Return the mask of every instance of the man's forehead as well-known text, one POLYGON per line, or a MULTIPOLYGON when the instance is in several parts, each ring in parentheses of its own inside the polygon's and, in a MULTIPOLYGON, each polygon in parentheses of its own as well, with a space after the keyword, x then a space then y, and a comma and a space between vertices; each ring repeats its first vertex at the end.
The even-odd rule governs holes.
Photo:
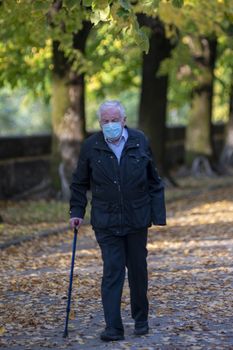
POLYGON ((120 114, 120 110, 119 112, 118 108, 114 107, 110 107, 106 109, 101 112, 101 117, 108 117, 115 116, 113 117, 120 116, 118 117, 122 116, 120 114))

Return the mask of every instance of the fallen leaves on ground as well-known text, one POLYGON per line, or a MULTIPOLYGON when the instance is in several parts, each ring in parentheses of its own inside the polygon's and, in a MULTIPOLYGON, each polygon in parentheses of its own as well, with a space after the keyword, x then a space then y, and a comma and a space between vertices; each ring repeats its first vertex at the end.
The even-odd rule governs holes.
POLYGON ((73 234, 69 232, 25 243, 20 246, 13 246, 1 252, 0 278, 1 296, 1 315, 0 340, 2 348, 15 349, 105 349, 139 349, 143 350, 158 349, 170 350, 177 349, 233 349, 233 316, 232 312, 233 298, 233 267, 232 263, 233 249, 233 188, 218 188, 211 191, 204 191, 193 198, 184 198, 168 204, 168 225, 164 227, 153 227, 149 229, 148 251, 150 318, 150 335, 138 338, 132 335, 134 325, 130 315, 130 303, 128 286, 125 282, 122 301, 122 313, 125 326, 126 340, 121 342, 105 344, 99 340, 99 333, 104 325, 100 294, 102 267, 100 253, 90 226, 84 226, 80 229, 74 276, 71 309, 71 317, 69 325, 70 335, 66 340, 62 338, 64 326, 73 234))
MULTIPOLYGON (((69 220, 69 206, 68 202, 52 200, 44 200, 23 200, 15 202, 11 201, 0 201, 0 212, 2 220, 0 224, 0 245, 11 241, 30 236, 36 236, 42 232, 58 229, 63 225, 67 225, 69 220)), ((86 221, 89 218, 90 206, 88 205, 87 210, 86 221)))

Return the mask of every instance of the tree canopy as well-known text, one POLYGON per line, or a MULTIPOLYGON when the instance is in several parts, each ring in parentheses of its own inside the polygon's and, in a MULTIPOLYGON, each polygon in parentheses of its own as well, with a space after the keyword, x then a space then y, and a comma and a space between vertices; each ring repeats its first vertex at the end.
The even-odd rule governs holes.
MULTIPOLYGON (((0 21, 0 35, 1 39, 0 48, 0 86, 8 84, 13 87, 20 86, 26 86, 38 92, 41 90, 48 91, 49 87, 48 83, 50 74, 53 68, 51 57, 52 53, 51 45, 53 41, 58 40, 60 43, 60 48, 64 51, 66 56, 72 61, 74 70, 87 71, 91 68, 85 59, 78 50, 73 50, 73 34, 78 32, 82 27, 84 21, 91 21, 95 27, 101 28, 101 26, 107 24, 108 28, 106 31, 114 31, 114 37, 122 39, 126 34, 126 39, 130 38, 141 50, 148 51, 148 37, 143 28, 140 28, 138 23, 136 13, 141 12, 145 13, 149 15, 156 16, 161 1, 156 0, 152 1, 145 0, 139 1, 135 1, 121 0, 117 1, 107 0, 84 1, 60 0, 53 1, 49 0, 39 0, 35 1, 21 0, 14 2, 10 0, 5 0, 1 2, 0 21)), ((173 8, 182 6, 183 1, 176 0, 169 1, 173 8)))
MULTIPOLYGON (((177 0, 173 1, 161 0, 143 0, 139 1, 119 0, 78 1, 66 0, 39 0, 35 1, 23 0, 16 1, 6 0, 1 2, 0 21, 0 86, 27 87, 33 93, 48 99, 51 94, 51 73, 53 72, 52 45, 53 40, 59 40, 61 48, 70 60, 75 71, 85 72, 88 82, 92 84, 92 91, 104 97, 105 91, 121 91, 130 86, 139 86, 141 57, 140 52, 148 50, 148 38, 151 32, 147 28, 138 26, 137 13, 143 13, 153 17, 159 16, 165 24, 167 37, 180 37, 179 44, 176 49, 172 51, 172 56, 164 61, 160 70, 161 74, 169 73, 171 81, 170 99, 175 108, 183 106, 196 82, 195 78, 200 72, 190 54, 191 39, 199 35, 214 35, 218 37, 218 49, 220 58, 216 75, 219 81, 218 93, 220 102, 226 95, 223 90, 229 89, 232 57, 232 26, 233 12, 231 0, 215 0, 208 2, 201 0, 177 0), (83 21, 91 21, 93 25, 92 31, 87 43, 87 52, 85 56, 73 48, 73 34, 82 29, 83 21), (179 82, 174 90, 172 81, 179 82)), ((198 44, 194 49, 198 50, 198 44)))

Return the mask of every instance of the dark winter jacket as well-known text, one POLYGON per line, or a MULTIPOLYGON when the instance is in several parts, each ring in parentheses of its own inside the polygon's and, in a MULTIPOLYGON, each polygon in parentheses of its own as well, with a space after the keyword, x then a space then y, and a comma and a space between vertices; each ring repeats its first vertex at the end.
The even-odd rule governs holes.
POLYGON ((147 140, 143 132, 133 129, 127 127, 128 133, 128 138, 124 147, 119 164, 115 155, 105 142, 102 130, 86 139, 82 146, 77 167, 73 175, 73 179, 71 185, 70 216, 83 218, 85 214, 85 210, 87 202, 86 192, 90 188, 92 193, 91 210, 91 223, 94 230, 105 231, 117 235, 123 235, 132 232, 138 231, 150 226, 152 223, 156 225, 166 225, 166 218, 163 183, 157 172, 147 140))

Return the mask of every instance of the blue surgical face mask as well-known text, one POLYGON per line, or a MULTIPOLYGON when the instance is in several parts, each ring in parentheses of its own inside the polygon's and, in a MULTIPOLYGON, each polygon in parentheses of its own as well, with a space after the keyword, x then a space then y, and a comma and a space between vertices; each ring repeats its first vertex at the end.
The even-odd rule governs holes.
POLYGON ((102 125, 102 128, 105 138, 110 140, 111 141, 117 140, 121 135, 122 133, 123 128, 121 122, 111 122, 102 125))

